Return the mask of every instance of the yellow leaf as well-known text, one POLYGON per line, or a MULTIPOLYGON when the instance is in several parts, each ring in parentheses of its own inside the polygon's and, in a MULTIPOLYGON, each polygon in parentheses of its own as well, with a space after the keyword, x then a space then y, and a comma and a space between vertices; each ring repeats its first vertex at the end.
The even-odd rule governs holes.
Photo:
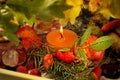
POLYGON ((102 1, 101 5, 108 10, 111 15, 111 17, 116 18, 120 18, 120 0, 102 0, 102 1))
POLYGON ((69 5, 74 6, 72 8, 65 11, 64 12, 65 17, 61 19, 60 20, 61 25, 62 24, 66 24, 67 22, 71 22, 69 23, 74 24, 76 19, 76 17, 78 17, 80 13, 82 7, 83 1, 84 0, 66 0, 66 3, 69 5))
POLYGON ((82 4, 83 4, 83 0, 66 0, 66 2, 68 5, 79 6, 82 4))
POLYGON ((19 25, 19 24, 16 17, 14 15, 14 18, 9 21, 14 24, 19 25))
POLYGON ((111 2, 108 8, 114 18, 120 18, 120 0, 111 0, 111 2))
POLYGON ((101 8, 99 11, 99 13, 101 13, 105 18, 109 20, 112 14, 111 14, 109 10, 105 8, 101 8))

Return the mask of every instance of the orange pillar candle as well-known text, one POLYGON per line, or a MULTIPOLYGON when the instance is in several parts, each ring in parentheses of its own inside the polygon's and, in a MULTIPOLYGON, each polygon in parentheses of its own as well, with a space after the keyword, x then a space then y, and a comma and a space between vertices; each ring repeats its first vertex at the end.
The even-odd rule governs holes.
POLYGON ((71 47, 72 44, 78 37, 76 33, 70 30, 64 29, 62 30, 61 28, 60 30, 56 30, 52 31, 49 33, 48 33, 46 37, 48 44, 56 47, 59 48, 71 47))

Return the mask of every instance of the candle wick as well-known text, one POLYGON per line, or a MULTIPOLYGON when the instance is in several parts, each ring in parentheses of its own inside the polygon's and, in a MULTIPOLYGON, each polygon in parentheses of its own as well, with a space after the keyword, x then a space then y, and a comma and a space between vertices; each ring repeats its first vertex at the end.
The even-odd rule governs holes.
POLYGON ((62 33, 60 33, 60 39, 63 39, 64 37, 62 33))

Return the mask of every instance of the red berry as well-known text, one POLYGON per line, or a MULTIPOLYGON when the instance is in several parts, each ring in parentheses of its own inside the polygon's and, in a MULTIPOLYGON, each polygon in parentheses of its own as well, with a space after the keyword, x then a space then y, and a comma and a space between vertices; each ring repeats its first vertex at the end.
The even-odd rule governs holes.
POLYGON ((45 54, 44 61, 44 65, 47 70, 53 63, 53 55, 49 53, 46 55, 45 54))
POLYGON ((101 77, 102 71, 101 67, 97 66, 98 67, 94 68, 93 73, 94 73, 96 78, 99 79, 101 77))
POLYGON ((24 63, 26 60, 26 56, 25 52, 21 50, 17 50, 18 54, 18 58, 19 60, 18 64, 20 65, 24 63))
POLYGON ((64 62, 69 63, 73 62, 75 60, 75 56, 73 52, 70 51, 66 52, 62 52, 58 51, 56 54, 56 57, 60 60, 64 62))
POLYGON ((36 69, 32 69, 28 71, 28 74, 39 76, 41 76, 41 73, 36 69))
POLYGON ((97 38, 96 36, 92 35, 90 35, 88 39, 80 48, 84 51, 86 55, 89 60, 92 60, 93 55, 92 57, 94 50, 91 49, 90 46, 97 38))
POLYGON ((93 60, 97 61, 94 63, 99 64, 102 60, 104 56, 105 52, 105 51, 94 51, 92 56, 92 60, 93 60))
POLYGON ((27 75, 28 71, 27 68, 23 66, 18 66, 16 69, 17 72, 26 73, 27 75))
POLYGON ((96 39, 97 41, 97 37, 93 35, 90 35, 89 39, 80 47, 85 53, 88 59, 91 60, 95 60, 97 65, 98 64, 99 64, 103 58, 104 56, 105 51, 104 50, 102 51, 97 51, 90 48, 90 46, 96 39))
MULTIPOLYGON (((35 68, 34 57, 30 57, 29 61, 26 63, 26 68, 29 70, 35 68)), ((29 58, 29 57, 28 56, 28 58, 29 58)))
POLYGON ((120 26, 120 19, 116 20, 114 20, 110 22, 109 22, 102 26, 101 30, 103 31, 101 32, 108 32, 120 26))

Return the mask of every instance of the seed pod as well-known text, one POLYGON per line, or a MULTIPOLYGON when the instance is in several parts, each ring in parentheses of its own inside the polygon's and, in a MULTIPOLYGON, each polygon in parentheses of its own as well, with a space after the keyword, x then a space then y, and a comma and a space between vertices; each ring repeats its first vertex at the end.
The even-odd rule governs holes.
POLYGON ((18 52, 17 51, 12 49, 13 50, 4 51, 3 54, 2 59, 3 63, 7 66, 14 67, 18 64, 19 59, 18 58, 18 52))

